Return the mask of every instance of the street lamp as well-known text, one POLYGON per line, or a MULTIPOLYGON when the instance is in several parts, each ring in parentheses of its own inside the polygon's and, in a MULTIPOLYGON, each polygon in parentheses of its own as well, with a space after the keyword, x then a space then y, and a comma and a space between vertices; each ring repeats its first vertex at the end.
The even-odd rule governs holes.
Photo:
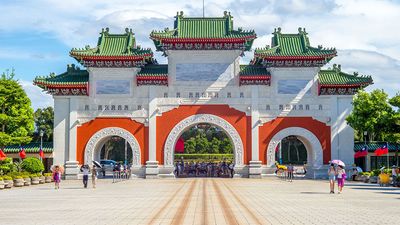
POLYGON ((40 149, 43 149, 42 143, 43 145, 43 139, 44 131, 42 130, 41 129, 39 134, 40 136, 40 149))

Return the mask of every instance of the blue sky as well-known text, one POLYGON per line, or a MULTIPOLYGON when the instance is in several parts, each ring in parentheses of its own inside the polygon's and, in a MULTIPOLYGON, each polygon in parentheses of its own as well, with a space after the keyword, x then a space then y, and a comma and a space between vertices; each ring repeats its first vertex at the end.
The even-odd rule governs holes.
MULTIPOLYGON (((188 16, 202 16, 202 0, 176 0, 172 1, 158 0, 112 0, 76 0, 60 1, 50 0, 20 1, 1 0, 0 29, 0 72, 14 67, 17 76, 30 98, 35 109, 53 104, 51 97, 32 85, 32 81, 36 75, 46 75, 51 72, 60 73, 65 72, 66 64, 77 63, 67 55, 71 47, 83 47, 89 43, 92 47, 97 43, 98 34, 102 27, 109 27, 112 33, 124 32, 125 27, 133 28, 139 45, 155 49, 148 36, 153 29, 162 29, 173 26, 173 18, 177 11, 183 11, 188 16)), ((311 44, 316 46, 321 44, 325 47, 337 47, 339 56, 331 62, 341 64, 344 71, 351 72, 357 71, 361 74, 372 75, 375 83, 369 90, 377 88, 384 89, 391 96, 400 91, 400 10, 400 0, 394 0, 250 0, 221 0, 215 1, 205 0, 205 8, 206 16, 222 16, 225 10, 230 11, 234 18, 234 26, 255 30, 258 37, 252 47, 263 47, 270 43, 271 33, 275 27, 282 27, 282 31, 296 33, 298 27, 305 27, 309 35, 311 44)), ((253 53, 249 52, 241 61, 246 62, 251 58, 253 53)), ((158 52, 156 57, 160 63, 166 61, 158 52)))

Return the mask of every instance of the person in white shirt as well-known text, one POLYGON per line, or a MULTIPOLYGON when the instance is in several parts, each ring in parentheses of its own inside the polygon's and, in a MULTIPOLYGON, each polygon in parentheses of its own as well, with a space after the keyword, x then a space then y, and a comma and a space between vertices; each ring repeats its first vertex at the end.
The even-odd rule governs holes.
POLYGON ((82 173, 83 171, 83 180, 84 188, 87 188, 88 182, 88 177, 90 170, 89 166, 87 165, 83 165, 80 170, 81 170, 82 173))

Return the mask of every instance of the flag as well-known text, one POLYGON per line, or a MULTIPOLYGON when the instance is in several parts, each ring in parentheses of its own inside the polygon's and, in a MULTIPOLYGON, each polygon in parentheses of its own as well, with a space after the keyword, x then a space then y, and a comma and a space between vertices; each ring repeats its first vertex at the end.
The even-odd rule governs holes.
POLYGON ((19 155, 21 159, 23 159, 27 156, 26 155, 25 151, 22 145, 20 147, 19 155))
POLYGON ((40 145, 39 155, 43 160, 44 157, 44 153, 41 146, 40 145))
POLYGON ((275 149, 275 153, 277 153, 279 151, 279 147, 280 143, 279 142, 275 149))
POLYGON ((181 136, 181 138, 179 138, 176 144, 175 149, 175 153, 184 153, 184 140, 181 136))
POLYGON ((363 157, 368 155, 368 148, 365 144, 362 149, 354 154, 354 158, 358 158, 363 157))
POLYGON ((383 155, 388 154, 388 147, 386 143, 383 145, 382 146, 382 147, 377 148, 374 153, 375 153, 376 156, 380 156, 383 155))
POLYGON ((1 149, 0 150, 0 161, 4 160, 7 156, 6 155, 3 150, 5 148, 1 149))

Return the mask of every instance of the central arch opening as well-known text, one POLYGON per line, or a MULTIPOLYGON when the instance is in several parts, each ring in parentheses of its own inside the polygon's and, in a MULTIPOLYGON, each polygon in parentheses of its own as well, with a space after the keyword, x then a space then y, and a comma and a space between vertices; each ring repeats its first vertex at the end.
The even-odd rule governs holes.
POLYGON ((101 173, 105 176, 108 174, 110 174, 119 167, 130 167, 133 162, 133 157, 132 150, 130 145, 125 138, 118 136, 111 136, 106 138, 98 145, 99 149, 98 151, 99 157, 99 161, 102 166, 101 173))
POLYGON ((291 135, 282 139, 278 145, 277 146, 275 152, 275 157, 276 161, 280 164, 284 164, 301 165, 307 164, 307 150, 305 144, 300 140, 298 136, 292 135, 291 135))
POLYGON ((228 134, 222 129, 214 124, 206 123, 199 123, 185 129, 176 142, 174 150, 174 159, 175 173, 176 177, 229 177, 233 176, 234 164, 235 160, 234 155, 234 146, 228 134))

